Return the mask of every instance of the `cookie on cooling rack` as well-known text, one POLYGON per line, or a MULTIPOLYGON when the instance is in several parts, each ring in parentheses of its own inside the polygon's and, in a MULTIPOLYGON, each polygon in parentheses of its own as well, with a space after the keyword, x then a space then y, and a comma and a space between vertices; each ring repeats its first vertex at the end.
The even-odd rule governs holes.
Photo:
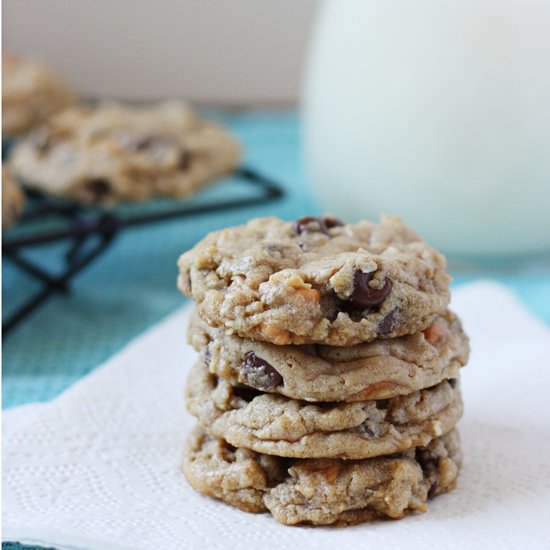
POLYGON ((201 118, 184 102, 167 102, 150 106, 130 106, 114 102, 104 102, 93 106, 80 106, 67 109, 52 118, 15 147, 12 156, 12 164, 15 174, 27 185, 55 195, 68 197, 86 204, 110 204, 122 201, 140 201, 155 195, 174 197, 186 197, 202 186, 233 170, 239 162, 240 148, 234 137, 221 126, 201 118))
POLYGON ((2 78, 2 132, 4 136, 14 136, 22 134, 42 123, 50 116, 75 101, 75 96, 71 90, 53 74, 49 68, 38 62, 8 53, 3 55, 2 78))

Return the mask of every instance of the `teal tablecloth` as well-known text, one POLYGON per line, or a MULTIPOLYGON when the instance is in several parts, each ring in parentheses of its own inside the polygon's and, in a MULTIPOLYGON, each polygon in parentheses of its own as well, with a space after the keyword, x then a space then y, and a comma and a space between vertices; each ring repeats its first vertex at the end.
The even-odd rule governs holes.
MULTIPOLYGON (((246 149, 245 163, 283 182, 286 192, 285 199, 267 205, 194 218, 188 221, 178 220, 130 230, 120 236, 109 251, 77 278, 71 295, 55 297, 5 339, 3 353, 3 407, 10 407, 34 401, 45 401, 54 397, 122 347, 127 342, 183 303, 184 299, 175 286, 177 257, 211 230, 243 222, 252 217, 272 214, 291 219, 318 210, 306 183, 299 156, 300 131, 298 117, 292 112, 261 112, 217 115, 224 119, 240 137, 246 149)), ((550 324, 550 262, 542 261, 527 266, 508 268, 491 268, 462 270, 455 274, 455 285, 481 277, 495 279, 509 286, 533 312, 550 324)), ((15 302, 33 288, 34 282, 4 265, 3 296, 5 307, 15 302)))

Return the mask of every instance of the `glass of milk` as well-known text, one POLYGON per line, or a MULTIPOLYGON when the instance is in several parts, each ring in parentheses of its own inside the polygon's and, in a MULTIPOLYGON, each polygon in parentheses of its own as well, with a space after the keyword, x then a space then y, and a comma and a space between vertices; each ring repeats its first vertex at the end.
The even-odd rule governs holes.
POLYGON ((327 0, 322 4, 311 46, 304 89, 305 161, 314 189, 324 209, 348 221, 377 217, 381 212, 398 214, 432 244, 453 255, 492 257, 531 254, 550 251, 550 0, 327 0))

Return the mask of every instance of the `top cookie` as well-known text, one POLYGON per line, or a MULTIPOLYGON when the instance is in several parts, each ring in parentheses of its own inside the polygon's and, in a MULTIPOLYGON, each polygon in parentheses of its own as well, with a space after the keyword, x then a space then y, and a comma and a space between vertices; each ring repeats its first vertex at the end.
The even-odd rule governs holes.
POLYGON ((243 337, 267 341, 278 345, 319 343, 335 346, 349 346, 379 338, 389 338, 417 332, 427 328, 449 303, 448 277, 444 257, 425 243, 397 217, 383 216, 379 224, 364 221, 354 224, 344 224, 330 215, 317 218, 307 217, 290 224, 275 217, 255 219, 245 225, 212 233, 180 257, 178 285, 183 292, 197 301, 199 314, 207 323, 243 337))
POLYGON ((12 54, 4 54, 2 68, 2 134, 12 136, 23 133, 43 122, 49 117, 74 101, 75 97, 71 90, 64 84, 45 66, 35 61, 22 58, 12 54))
POLYGON ((240 158, 239 146, 231 134, 214 123, 201 119, 183 102, 168 102, 150 106, 129 106, 112 102, 104 102, 94 106, 81 106, 65 110, 51 119, 15 147, 12 156, 13 173, 29 186, 39 188, 53 194, 70 197, 84 203, 112 203, 125 200, 143 200, 155 195, 178 197, 188 196, 204 184, 234 169, 240 158))

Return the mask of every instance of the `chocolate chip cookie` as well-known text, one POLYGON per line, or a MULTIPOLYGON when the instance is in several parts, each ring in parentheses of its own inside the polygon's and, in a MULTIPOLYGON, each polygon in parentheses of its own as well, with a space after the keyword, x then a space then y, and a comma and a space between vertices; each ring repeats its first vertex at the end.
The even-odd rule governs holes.
POLYGON ((426 499, 454 489, 461 462, 460 442, 456 430, 431 441, 428 445, 391 456, 349 461, 333 459, 286 459, 231 446, 223 440, 211 437, 200 428, 196 428, 189 437, 183 460, 182 469, 190 484, 201 493, 221 500, 248 512, 270 512, 279 522, 290 525, 303 523, 317 525, 335 524, 341 526, 355 524, 382 518, 400 518, 412 511, 426 511, 426 499))
POLYGON ((25 206, 26 198, 23 190, 13 178, 8 168, 4 166, 2 168, 2 227, 6 229, 16 224, 21 216, 25 206))
POLYGON ((301 218, 292 224, 273 217, 252 220, 246 225, 212 233, 179 258, 179 289, 197 301, 200 315, 207 323, 243 337, 266 341, 279 345, 319 343, 334 346, 350 346, 380 338, 392 338, 425 330, 448 307, 449 295, 445 258, 425 243, 397 217, 384 216, 378 224, 366 221, 355 224, 345 224, 330 216, 301 218))
POLYGON ((431 388, 389 399, 352 402, 311 403, 287 398, 281 395, 263 393, 246 386, 235 387, 210 372, 203 362, 199 360, 190 373, 186 390, 187 408, 213 436, 221 437, 236 447, 244 447, 263 453, 296 458, 338 458, 359 459, 400 452, 412 447, 426 445, 435 437, 439 437, 452 429, 462 415, 462 403, 457 379, 446 380, 431 388))
POLYGON ((72 91, 63 83, 45 66, 38 62, 7 53, 2 55, 2 133, 6 136, 13 136, 21 134, 42 123, 50 116, 76 101, 72 91))
POLYGON ((457 377, 459 369, 466 364, 469 353, 468 340, 456 315, 448 311, 436 318, 432 325, 421 332, 392 339, 378 340, 346 348, 319 345, 281 346, 226 334, 223 329, 209 326, 194 312, 189 327, 189 341, 201 355, 203 361, 211 372, 219 376, 234 386, 241 384, 266 392, 277 393, 295 399, 310 401, 363 401, 369 399, 384 399, 406 394, 435 385, 446 379, 457 377))
POLYGON ((117 103, 104 102, 94 106, 81 106, 65 110, 16 146, 12 156, 12 165, 17 176, 28 185, 56 195, 69 197, 87 204, 111 204, 123 200, 136 201, 143 200, 155 195, 182 197, 190 195, 203 185, 233 170, 239 161, 240 151, 238 144, 229 132, 214 123, 201 119, 183 102, 170 102, 147 107, 128 106, 117 103))

